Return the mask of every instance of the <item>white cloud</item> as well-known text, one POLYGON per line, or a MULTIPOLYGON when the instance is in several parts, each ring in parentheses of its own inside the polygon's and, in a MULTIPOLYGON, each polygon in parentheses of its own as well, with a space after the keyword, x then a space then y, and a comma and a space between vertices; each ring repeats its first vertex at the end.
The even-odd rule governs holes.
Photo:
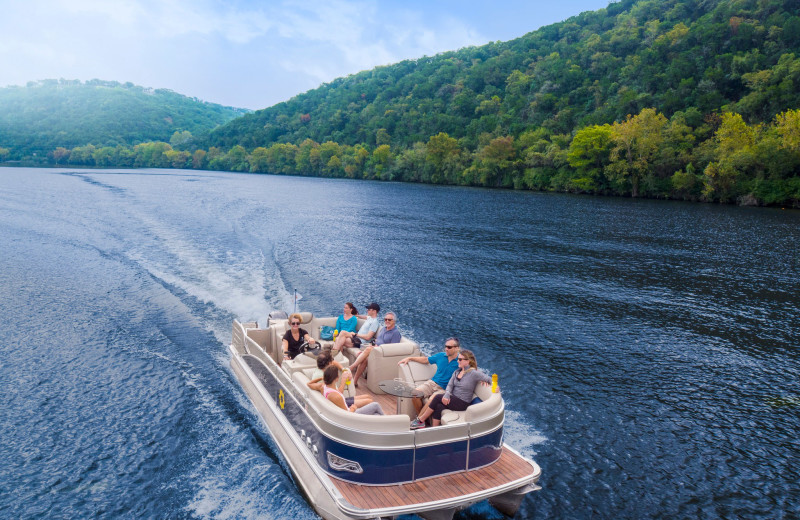
MULTIPOLYGON (((487 6, 468 2, 456 10, 454 0, 389 2, 366 0, 30 0, 4 3, 0 26, 0 86, 47 78, 102 79, 136 83, 147 87, 166 88, 210 101, 261 109, 335 78, 371 68, 489 41, 480 31, 487 6)), ((499 16, 522 9, 522 4, 496 10, 499 16)))

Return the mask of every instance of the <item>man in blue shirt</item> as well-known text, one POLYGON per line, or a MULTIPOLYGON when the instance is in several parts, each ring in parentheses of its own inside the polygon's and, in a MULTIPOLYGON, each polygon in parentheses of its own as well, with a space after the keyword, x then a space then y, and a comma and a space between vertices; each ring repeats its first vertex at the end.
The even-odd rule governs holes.
MULTIPOLYGON (((460 343, 458 339, 454 337, 449 337, 445 343, 445 352, 440 352, 428 357, 407 357, 399 361, 397 365, 406 364, 410 361, 414 361, 423 364, 435 364, 437 367, 436 371, 431 380, 422 383, 416 390, 424 394, 425 399, 429 397, 435 393, 446 388, 453 374, 458 367, 458 363, 457 359, 460 348, 460 343)), ((413 397, 412 402, 419 416, 423 407, 423 403, 421 398, 413 397)))
MULTIPOLYGON (((376 346, 384 344, 401 342, 402 337, 400 332, 396 327, 396 315, 392 312, 387 312, 384 317, 385 326, 381 327, 376 336, 375 345, 376 346)), ((361 376, 367 367, 369 355, 374 346, 372 345, 366 347, 350 367, 351 371, 356 370, 354 378, 355 386, 358 387, 358 382, 361 376)))

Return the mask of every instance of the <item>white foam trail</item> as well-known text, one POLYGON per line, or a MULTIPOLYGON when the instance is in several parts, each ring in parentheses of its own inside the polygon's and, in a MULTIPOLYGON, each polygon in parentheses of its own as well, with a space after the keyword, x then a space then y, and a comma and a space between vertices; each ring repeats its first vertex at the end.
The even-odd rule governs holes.
POLYGON ((524 457, 533 458, 537 453, 534 446, 543 444, 549 440, 543 435, 526 422, 525 417, 516 411, 505 409, 504 434, 504 442, 508 444, 521 453, 524 457))
MULTIPOLYGON (((182 232, 143 213, 137 216, 156 243, 142 245, 135 250, 127 253, 129 257, 153 276, 167 284, 177 287, 199 301, 227 312, 244 321, 264 321, 271 309, 287 307, 292 298, 282 281, 274 256, 267 258, 261 250, 222 251, 211 248, 203 248, 185 239, 182 232)), ((229 323, 222 324, 207 322, 206 326, 223 344, 230 339, 229 323)))

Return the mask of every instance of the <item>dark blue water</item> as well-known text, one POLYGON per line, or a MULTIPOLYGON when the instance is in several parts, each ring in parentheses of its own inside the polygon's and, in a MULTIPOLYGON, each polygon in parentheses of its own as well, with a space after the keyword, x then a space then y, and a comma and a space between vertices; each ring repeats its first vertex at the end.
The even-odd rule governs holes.
MULTIPOLYGON (((321 314, 335 314, 347 300, 361 309, 371 300, 399 313, 399 327, 433 353, 454 333, 476 352, 479 365, 499 374, 508 409, 506 441, 543 466, 542 490, 524 499, 519 518, 795 518, 800 516, 800 360, 800 212, 792 211, 364 182, 205 172, 0 169, 0 518, 314 518, 275 447, 231 373, 226 350, 232 318, 264 320, 270 309, 288 307, 294 288, 302 295, 301 309, 321 314)), ((498 517, 484 505, 461 515, 498 517)))

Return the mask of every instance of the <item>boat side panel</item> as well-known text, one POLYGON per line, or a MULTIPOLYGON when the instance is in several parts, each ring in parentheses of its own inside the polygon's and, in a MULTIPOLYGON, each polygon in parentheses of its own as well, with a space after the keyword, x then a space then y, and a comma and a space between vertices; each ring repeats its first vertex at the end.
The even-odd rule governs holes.
POLYGON ((470 447, 469 454, 468 469, 472 469, 488 465, 498 460, 502 454, 503 444, 502 445, 503 435, 503 429, 500 428, 486 435, 470 437, 470 447))
POLYGON ((452 442, 421 447, 417 447, 415 451, 415 461, 414 478, 417 479, 451 473, 465 470, 467 466, 467 455, 469 444, 468 440, 452 442))
POLYGON ((311 420, 305 410, 290 393, 259 360, 250 356, 244 356, 245 361, 267 391, 275 400, 284 414, 300 436, 304 437, 309 449, 318 448, 315 457, 320 466, 332 476, 355 483, 385 484, 412 481, 414 449, 396 449, 370 450, 347 445, 329 438, 320 432, 311 420), (358 463, 362 471, 357 473, 335 469, 329 465, 327 452, 353 462, 358 463))

